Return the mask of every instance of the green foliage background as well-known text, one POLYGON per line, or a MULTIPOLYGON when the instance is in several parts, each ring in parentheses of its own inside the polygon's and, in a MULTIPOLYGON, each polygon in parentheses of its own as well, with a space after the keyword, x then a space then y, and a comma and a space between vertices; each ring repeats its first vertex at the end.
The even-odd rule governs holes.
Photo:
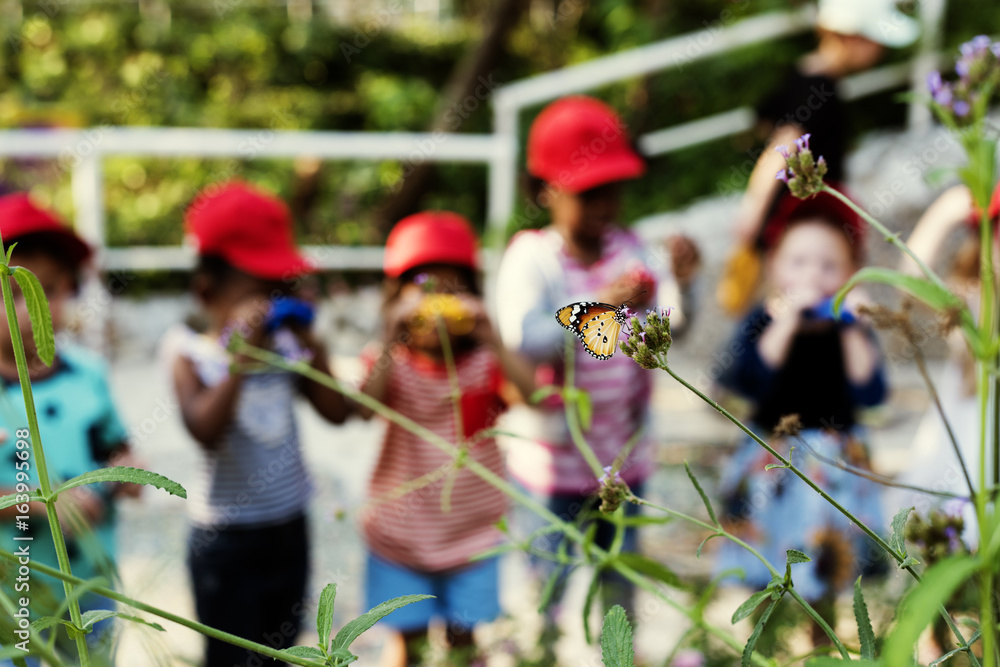
MULTIPOLYGON (((136 2, 23 1, 23 20, 3 19, 5 34, 0 49, 0 127, 128 125, 214 127, 259 129, 258 141, 266 143, 271 129, 397 131, 426 130, 440 102, 439 95, 458 60, 482 40, 488 1, 455 0, 454 19, 438 25, 396 14, 390 23, 377 14, 354 25, 334 25, 319 8, 310 22, 291 21, 284 5, 226 0, 202 3, 171 3, 169 24, 152 12, 144 16, 136 2)), ((590 2, 533 2, 510 36, 501 65, 491 74, 493 82, 503 83, 686 32, 725 25, 744 17, 795 5, 777 0, 594 0, 590 2)), ((761 100, 815 39, 807 34, 762 45, 593 91, 623 111, 634 135, 761 100)), ((147 159, 138 156, 107 159, 105 166, 109 245, 180 243, 182 210, 202 186, 232 177, 246 178, 291 197, 297 184, 292 160, 147 159)), ((319 194, 298 218, 300 240, 313 243, 370 244, 383 240, 372 222, 373 213, 400 182, 403 164, 326 162, 321 169, 319 194)), ((625 219, 674 208, 701 196, 730 191, 743 185, 761 138, 745 135, 651 160, 649 176, 627 189, 625 219)), ((59 161, 8 160, 0 164, 0 185, 8 189, 28 188, 72 220, 68 167, 83 146, 70 146, 59 161)), ((486 167, 444 164, 420 205, 458 210, 481 225, 485 214, 486 167)), ((983 18, 998 14, 994 0, 965 0, 948 2, 945 45, 948 49, 984 29, 983 18)), ((853 136, 874 127, 901 125, 906 114, 895 92, 861 100, 853 136)), ((470 112, 462 132, 490 132, 493 115, 487 103, 470 112)), ((520 119, 523 133, 537 108, 520 119)), ((907 57, 906 51, 890 53, 889 61, 907 57)))

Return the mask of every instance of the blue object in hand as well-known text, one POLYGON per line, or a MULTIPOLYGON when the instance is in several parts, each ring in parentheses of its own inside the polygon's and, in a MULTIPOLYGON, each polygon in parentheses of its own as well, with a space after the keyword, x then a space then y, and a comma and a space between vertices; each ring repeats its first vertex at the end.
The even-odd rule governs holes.
POLYGON ((843 325, 849 325, 856 322, 856 317, 842 305, 839 314, 834 313, 833 303, 834 297, 828 297, 815 306, 805 311, 808 318, 819 320, 828 320, 837 322, 843 325))
POLYGON ((265 333, 271 333, 284 325, 298 325, 306 328, 311 325, 315 317, 315 310, 311 304, 299 299, 286 297, 273 302, 271 311, 264 325, 265 333))

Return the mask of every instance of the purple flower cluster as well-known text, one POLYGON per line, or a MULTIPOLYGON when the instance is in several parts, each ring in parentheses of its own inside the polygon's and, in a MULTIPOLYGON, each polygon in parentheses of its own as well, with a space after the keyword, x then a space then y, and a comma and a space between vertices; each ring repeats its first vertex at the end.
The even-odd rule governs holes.
POLYGON ((627 340, 620 343, 622 351, 644 368, 651 369, 659 367, 662 362, 658 355, 666 354, 672 342, 669 320, 673 308, 647 310, 644 323, 633 313, 630 323, 630 334, 627 340))
POLYGON ((809 145, 810 134, 807 133, 796 139, 794 147, 778 146, 775 150, 785 158, 786 168, 777 172, 776 178, 784 182, 794 196, 803 199, 813 196, 823 188, 823 177, 827 171, 827 165, 825 159, 821 156, 815 161, 809 145))
POLYGON ((960 46, 960 54, 954 68, 957 79, 948 81, 940 71, 932 71, 927 78, 928 89, 931 96, 933 108, 944 121, 962 125, 967 124, 975 120, 974 110, 985 107, 986 100, 982 98, 984 89, 994 92, 1000 85, 1000 42, 993 43, 988 36, 980 35, 960 46))
POLYGON ((610 513, 615 511, 622 503, 627 501, 629 497, 629 487, 621 477, 619 472, 613 470, 613 466, 607 466, 603 468, 604 474, 598 479, 600 486, 598 493, 601 503, 598 509, 603 513, 610 513))

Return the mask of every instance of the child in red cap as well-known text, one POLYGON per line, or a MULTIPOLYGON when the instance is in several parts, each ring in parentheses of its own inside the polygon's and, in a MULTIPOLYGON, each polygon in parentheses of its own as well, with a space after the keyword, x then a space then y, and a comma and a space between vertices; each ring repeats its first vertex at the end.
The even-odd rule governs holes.
MULTIPOLYGON (((865 224, 850 208, 826 192, 802 201, 786 193, 763 232, 767 253, 768 298, 746 317, 721 357, 728 361, 719 382, 753 402, 752 421, 756 431, 786 457, 793 446, 796 465, 869 526, 883 527, 880 487, 874 482, 828 464, 820 457, 871 470, 864 432, 857 420, 857 410, 880 404, 887 395, 881 355, 872 330, 855 311, 861 292, 851 292, 840 315, 833 315, 832 297, 861 265, 865 224), (777 427, 783 416, 798 415, 797 436, 777 427)), ((795 590, 832 613, 832 599, 860 574, 884 572, 884 556, 875 545, 811 488, 786 471, 765 470, 775 459, 748 436, 722 471, 719 492, 727 504, 723 522, 775 564, 784 563, 787 549, 803 550, 813 561, 794 566, 795 590)), ((729 543, 720 546, 715 571, 744 570, 746 586, 766 585, 772 576, 750 552, 729 543)))
MULTIPOLYGON (((639 237, 620 225, 622 181, 637 178, 645 172, 644 160, 633 150, 620 117, 604 103, 590 97, 568 97, 552 103, 539 114, 530 128, 527 147, 527 170, 539 190, 532 195, 551 213, 551 224, 543 229, 518 232, 512 240, 502 260, 497 281, 498 318, 504 343, 531 359, 546 376, 544 384, 562 384, 565 374, 565 331, 553 317, 558 309, 576 301, 597 301, 617 305, 630 300, 633 312, 655 307, 675 306, 671 319, 676 331, 681 326, 680 295, 666 254, 654 255, 639 237)), ((652 376, 620 352, 607 360, 595 359, 576 346, 573 364, 574 385, 588 391, 593 407, 590 428, 583 434, 603 467, 612 465, 628 441, 638 439, 621 468, 621 477, 641 496, 643 482, 653 472, 652 443, 649 433, 652 376)), ((520 406, 509 415, 509 430, 526 438, 509 441, 508 466, 512 475, 558 515, 570 521, 589 516, 599 480, 572 441, 562 403, 552 400, 539 407, 520 406)), ((621 603, 630 608, 633 587, 612 572, 602 575, 606 603, 621 603)), ((599 520, 595 544, 609 549, 615 532, 611 523, 599 520)), ((541 579, 556 571, 551 561, 535 561, 541 579)), ((624 550, 638 550, 635 529, 626 530, 624 550)), ((541 549, 556 551, 556 543, 540 545, 541 549)), ((557 590, 554 609, 562 596, 557 590)))
MULTIPOLYGON (((17 284, 12 281, 18 319, 27 359, 41 435, 53 485, 93 470, 110 465, 130 465, 127 431, 114 404, 108 384, 106 364, 94 354, 58 337, 55 362, 49 367, 38 358, 25 301, 17 284)), ((35 204, 25 193, 0 196, 0 226, 5 250, 15 245, 10 262, 34 273, 45 291, 57 335, 63 327, 84 266, 91 253, 90 247, 51 213, 35 204)), ((137 495, 140 486, 106 484, 77 487, 59 495, 59 517, 66 536, 73 575, 86 579, 101 576, 115 580, 115 499, 123 494, 137 495)), ((19 474, 27 471, 32 487, 38 487, 35 461, 20 461, 14 440, 27 440, 27 419, 9 330, 5 321, 0 327, 0 405, 0 467, 0 495, 14 493, 19 474)), ((0 548, 12 553, 25 544, 14 537, 31 537, 31 560, 58 567, 43 503, 30 503, 26 531, 15 530, 15 518, 23 513, 14 506, 0 511, 0 548)), ((43 586, 49 586, 56 605, 61 599, 62 583, 35 573, 31 582, 32 610, 45 616, 43 586)), ((87 641, 107 658, 109 654, 111 620, 98 623, 87 641)), ((114 602, 89 593, 81 598, 82 609, 114 609, 114 602)), ((11 637, 0 636, 0 643, 11 647, 11 637)), ((0 578, 13 585, 13 575, 0 578)))
MULTIPOLYGON (((297 360, 307 359, 318 372, 330 373, 325 348, 311 333, 312 312, 308 305, 290 297, 293 284, 311 268, 295 247, 289 211, 279 199, 247 185, 235 182, 199 196, 185 214, 186 229, 197 245, 198 259, 191 287, 207 316, 208 328, 202 333, 187 332, 175 345, 173 380, 185 427, 204 451, 204 485, 192 489, 187 505, 193 526, 188 545, 188 564, 191 571, 197 614, 204 624, 278 649, 294 645, 305 606, 309 551, 305 513, 311 489, 293 414, 293 398, 301 392, 326 421, 343 423, 349 410, 342 395, 302 376, 256 364, 243 355, 231 355, 226 349, 227 339, 237 331, 246 342, 297 360), (258 366, 250 372, 230 372, 234 366, 258 366)), ((209 638, 205 664, 209 667, 276 664, 241 648, 209 638)))
MULTIPOLYGON (((384 263, 386 278, 381 341, 365 351, 368 373, 361 390, 455 445, 468 448, 469 457, 502 476, 503 460, 494 439, 484 434, 504 408, 505 376, 526 396, 534 389, 531 373, 524 363, 504 350, 487 317, 480 295, 475 233, 463 216, 448 212, 422 212, 399 221, 387 239, 384 263), (443 318, 461 392, 459 418, 436 316, 443 318)), ((369 502, 362 516, 363 533, 370 549, 366 579, 366 594, 369 607, 405 594, 432 594, 437 598, 408 605, 387 617, 385 624, 399 632, 386 650, 383 665, 419 665, 421 644, 432 616, 444 616, 451 647, 473 647, 472 627, 478 622, 492 620, 498 613, 497 558, 471 563, 470 558, 496 545, 501 536, 495 526, 507 507, 505 495, 465 468, 455 472, 453 455, 390 422, 369 487, 369 502)))

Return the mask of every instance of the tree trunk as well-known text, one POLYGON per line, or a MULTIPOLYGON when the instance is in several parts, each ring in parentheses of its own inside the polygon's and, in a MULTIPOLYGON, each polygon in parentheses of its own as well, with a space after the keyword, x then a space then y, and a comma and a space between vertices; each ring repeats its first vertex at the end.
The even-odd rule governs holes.
MULTIPOLYGON (((475 100, 477 105, 485 105, 492 93, 492 82, 491 71, 497 66, 503 54, 507 35, 516 24, 522 12, 524 0, 500 0, 485 20, 490 30, 480 45, 458 64, 452 74, 430 128, 431 132, 458 132, 461 128, 468 113, 454 113, 468 101, 475 100)), ((398 220, 418 210, 422 198, 433 180, 435 164, 429 160, 409 165, 409 173, 404 176, 402 182, 376 215, 375 221, 381 232, 385 235, 398 220)))

